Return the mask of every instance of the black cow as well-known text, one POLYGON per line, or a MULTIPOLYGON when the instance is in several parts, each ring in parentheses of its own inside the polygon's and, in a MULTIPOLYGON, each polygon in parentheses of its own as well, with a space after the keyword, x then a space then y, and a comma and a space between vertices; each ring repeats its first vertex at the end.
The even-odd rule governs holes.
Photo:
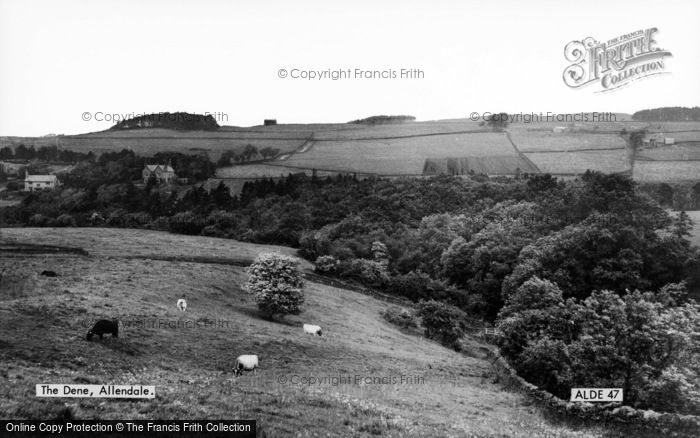
POLYGON ((52 277, 56 277, 59 275, 55 272, 50 270, 45 270, 41 272, 42 277, 43 276, 52 277))
POLYGON ((86 338, 89 342, 93 335, 98 335, 101 340, 104 334, 111 333, 113 338, 118 338, 118 320, 107 320, 103 319, 96 322, 92 329, 88 331, 86 338))

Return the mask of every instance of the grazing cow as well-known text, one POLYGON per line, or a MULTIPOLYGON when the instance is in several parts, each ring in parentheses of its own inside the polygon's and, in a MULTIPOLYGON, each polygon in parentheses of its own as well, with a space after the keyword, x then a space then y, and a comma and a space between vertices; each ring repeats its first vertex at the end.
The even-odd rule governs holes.
POLYGON ((86 338, 89 342, 93 335, 98 335, 101 340, 104 334, 110 333, 113 338, 118 338, 118 320, 107 320, 103 319, 96 322, 92 329, 88 331, 86 338))
POLYGON ((56 277, 59 275, 55 272, 50 270, 43 270, 40 275, 50 277, 56 277))
POLYGON ((237 358, 233 371, 236 376, 240 376, 244 371, 251 371, 251 370, 255 372, 259 365, 259 360, 257 355, 242 355, 237 358))
POLYGON ((303 324, 303 327, 304 333, 314 335, 322 336, 322 331, 320 326, 316 325, 307 324, 303 324))
POLYGON ((186 311, 187 305, 187 303, 185 299, 184 298, 180 298, 177 302, 177 308, 182 311, 186 311))

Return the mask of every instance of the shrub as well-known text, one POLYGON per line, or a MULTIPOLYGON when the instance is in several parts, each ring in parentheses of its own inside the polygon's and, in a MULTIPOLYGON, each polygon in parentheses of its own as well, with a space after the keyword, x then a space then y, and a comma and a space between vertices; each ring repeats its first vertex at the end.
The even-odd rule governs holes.
POLYGON ((108 216, 107 220, 107 224, 111 226, 117 226, 119 227, 123 226, 124 220, 124 216, 128 213, 125 209, 118 208, 111 212, 108 216))
POLYGON ((40 214, 35 214, 30 217, 29 221, 29 225, 41 227, 48 226, 52 221, 53 223, 53 219, 47 216, 40 214))
POLYGON ((196 235, 200 234, 205 225, 205 221, 203 217, 190 211, 178 213, 171 217, 169 221, 170 231, 183 234, 196 235))
POLYGON ((442 302, 432 300, 420 302, 417 307, 417 315, 421 318, 421 322, 424 328, 426 337, 437 340, 446 346, 459 350, 459 340, 464 334, 464 323, 466 319, 466 314, 458 308, 442 302))
POLYGON ((74 227, 76 226, 76 222, 74 218, 70 215, 68 214, 61 214, 56 220, 56 225, 60 227, 74 227))
POLYGON ((248 292, 254 295, 257 304, 262 315, 270 319, 276 315, 295 314, 301 313, 301 306, 304 300, 302 275, 298 268, 299 261, 295 258, 279 254, 265 253, 258 256, 254 262, 246 270, 249 276, 248 281, 245 287, 248 292))
POLYGON ((415 301, 432 298, 429 289, 430 286, 433 281, 426 273, 412 271, 406 274, 391 277, 387 282, 386 291, 393 295, 403 296, 415 301))
POLYGON ((412 328, 417 327, 416 317, 408 310, 403 308, 395 307, 389 307, 381 313, 382 317, 387 321, 399 327, 404 328, 412 328))
POLYGON ((225 237, 226 233, 217 225, 207 225, 202 229, 201 234, 201 235, 211 237, 225 237))
POLYGON ((206 221, 208 225, 215 225, 219 228, 223 230, 229 228, 234 228, 237 223, 236 218, 234 214, 223 210, 216 210, 209 214, 206 221))
POLYGON ((139 212, 135 213, 130 213, 123 216, 122 223, 124 227, 129 228, 142 228, 146 226, 151 222, 151 217, 149 213, 143 212, 139 212))
POLYGON ((328 255, 318 257, 315 262, 315 271, 325 274, 333 274, 337 272, 339 264, 339 261, 333 256, 328 255))
POLYGON ((365 285, 378 288, 382 287, 389 281, 389 277, 386 265, 377 261, 365 259, 350 259, 352 260, 342 262, 339 267, 341 277, 350 278, 354 279, 365 285))
POLYGON ((169 231, 169 217, 164 216, 160 216, 156 218, 152 220, 152 221, 148 226, 148 228, 155 230, 164 231, 169 231))

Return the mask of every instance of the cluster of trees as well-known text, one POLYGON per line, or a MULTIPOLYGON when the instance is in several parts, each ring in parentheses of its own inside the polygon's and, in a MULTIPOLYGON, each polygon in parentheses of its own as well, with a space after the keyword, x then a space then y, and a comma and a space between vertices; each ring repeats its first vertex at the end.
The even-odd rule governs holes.
POLYGON ((280 151, 278 148, 266 147, 259 149, 253 145, 249 144, 237 151, 232 150, 228 150, 222 153, 222 154, 217 162, 217 167, 225 167, 229 166, 233 163, 242 163, 262 159, 268 159, 276 157, 280 151))
POLYGON ((502 131, 506 129, 508 125, 509 121, 509 114, 504 112, 494 113, 487 117, 486 124, 488 126, 495 131, 502 131))
POLYGON ((585 298, 567 297, 568 293, 556 282, 533 276, 522 284, 507 300, 499 315, 498 326, 502 333, 499 342, 501 350, 523 377, 562 398, 568 398, 572 387, 606 387, 623 388, 624 403, 637 408, 693 414, 700 414, 700 387, 697 377, 700 372, 700 346, 697 339, 700 334, 700 307, 695 301, 688 301, 684 283, 676 284, 670 283, 653 292, 636 291, 623 293, 602 289, 587 294, 585 298))
POLYGON ((10 160, 14 159, 21 160, 28 160, 57 161, 73 163, 84 161, 94 160, 96 156, 91 152, 84 153, 61 149, 54 145, 48 146, 42 146, 37 149, 32 144, 28 147, 23 144, 19 144, 14 150, 8 146, 4 147, 0 149, 0 160, 10 160))
POLYGON ((675 121, 700 121, 700 107, 694 107, 690 108, 686 107, 665 107, 661 108, 649 109, 635 112, 632 116, 633 120, 652 122, 675 121))
POLYGON ((700 182, 696 183, 641 183, 639 187, 642 192, 651 197, 662 206, 678 210, 700 210, 700 182))
POLYGON ((348 123, 355 124, 377 125, 382 124, 396 124, 415 121, 416 117, 408 115, 377 115, 365 118, 354 120, 348 123))
POLYGON ((214 131, 220 128, 215 118, 211 115, 205 115, 182 112, 171 113, 167 112, 143 115, 121 121, 115 124, 111 129, 115 130, 126 129, 161 128, 177 130, 197 130, 214 131))
MULTIPOLYGON (((694 411, 693 391, 700 391, 684 366, 698 349, 698 312, 689 299, 700 297, 700 251, 686 240, 691 224, 685 214, 675 219, 627 177, 589 172, 574 181, 561 181, 546 175, 523 180, 477 176, 458 178, 443 176, 421 179, 360 179, 349 174, 323 179, 302 174, 247 183, 239 196, 231 196, 224 184, 208 191, 197 185, 177 194, 157 186, 136 187, 130 182, 139 178, 145 159, 126 151, 101 156, 95 163, 81 163, 65 179, 62 189, 29 195, 21 205, 0 210, 0 222, 39 225, 103 225, 146 228, 298 247, 301 256, 316 261, 316 270, 420 302, 438 302, 422 305, 420 316, 430 327, 428 335, 452 346, 464 328, 459 323, 465 311, 500 323, 503 351, 529 379, 536 379, 535 370, 548 370, 538 383, 559 394, 570 384, 640 388, 628 402, 657 408, 655 395, 672 387, 683 393, 680 399, 663 401, 669 410, 694 411), (591 363, 596 353, 606 360, 591 363), (674 333, 663 333, 663 325, 674 333)), ((169 156, 179 174, 183 170, 178 155, 169 156)))

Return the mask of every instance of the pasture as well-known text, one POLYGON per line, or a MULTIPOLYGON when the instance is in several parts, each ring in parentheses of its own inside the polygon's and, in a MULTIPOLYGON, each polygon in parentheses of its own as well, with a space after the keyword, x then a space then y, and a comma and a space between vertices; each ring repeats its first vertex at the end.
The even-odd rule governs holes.
POLYGON ((476 132, 463 134, 427 135, 379 140, 317 141, 308 152, 294 154, 279 164, 290 166, 347 172, 359 172, 383 175, 422 175, 426 159, 437 158, 475 156, 516 156, 517 152, 512 147, 503 133, 489 132, 476 132))
POLYGON ((589 170, 600 171, 606 173, 614 173, 628 171, 630 170, 630 161, 628 157, 628 153, 626 149, 620 149, 618 150, 584 151, 582 152, 543 152, 525 153, 524 155, 528 158, 538 167, 541 172, 556 174, 579 174, 589 170))
POLYGON ((634 178, 643 181, 667 181, 697 179, 696 166, 689 161, 700 158, 700 124, 696 122, 665 122, 659 123, 633 122, 623 118, 616 122, 587 122, 570 125, 559 122, 511 123, 507 129, 508 135, 466 119, 444 120, 381 125, 345 124, 285 124, 247 127, 223 126, 217 131, 180 131, 157 129, 106 131, 77 135, 33 138, 25 137, 0 137, 0 146, 24 144, 33 146, 52 145, 83 152, 91 150, 97 153, 128 148, 139 154, 148 156, 160 152, 205 153, 215 162, 223 152, 230 150, 239 152, 247 145, 276 148, 281 152, 276 159, 218 169, 216 177, 245 180, 268 177, 275 178, 292 173, 317 171, 320 176, 347 173, 362 175, 403 176, 420 175, 451 166, 438 164, 445 160, 462 160, 464 170, 492 174, 513 174, 519 166, 523 172, 535 173, 539 171, 562 175, 582 174, 587 170, 606 172, 625 172, 635 167, 634 178), (646 129, 649 136, 666 136, 675 138, 676 146, 640 149, 638 156, 639 166, 634 166, 626 135, 620 134, 623 129, 629 132, 638 129, 646 129), (643 160, 677 160, 680 164, 666 163, 656 164, 642 163, 643 160), (555 126, 567 126, 571 131, 553 132, 555 126))
POLYGON ((307 282, 305 312, 279 321, 261 320, 250 296, 241 289, 246 277, 241 266, 261 252, 273 250, 290 253, 291 249, 253 245, 227 240, 123 229, 48 229, 17 228, 0 230, 2 245, 36 243, 82 247, 90 254, 10 252, 0 259, 0 269, 6 270, 2 279, 0 315, 0 418, 57 418, 69 414, 77 418, 113 419, 232 418, 257 419, 260 436, 402 437, 531 436, 569 437, 628 436, 627 431, 607 426, 590 426, 554 420, 519 394, 508 391, 496 383, 483 353, 485 347, 474 338, 465 354, 451 351, 414 333, 401 331, 378 316, 389 304, 358 292, 307 282), (34 388, 37 383, 143 384, 156 385, 156 399, 148 400, 36 398, 34 388), (93 322, 102 318, 118 318, 122 325, 119 338, 87 342, 84 335, 93 322), (400 383, 301 384, 302 379, 342 376, 411 378, 400 383), (229 370, 239 354, 257 354, 260 358, 260 371, 235 379, 229 370), (303 335, 302 323, 322 325, 324 337, 303 335), (184 314, 174 306, 179 297, 186 295, 188 307, 184 314), (45 268, 59 273, 55 279, 38 275, 45 268))
POLYGON ((645 182, 669 182, 696 181, 700 179, 700 161, 650 161, 636 160, 634 166, 633 177, 636 181, 645 182))
POLYGON ((620 149, 624 150, 626 146, 626 142, 625 138, 616 133, 584 133, 578 132, 566 133, 556 133, 549 131, 532 131, 514 130, 511 134, 511 138, 521 152, 531 153, 536 152, 579 151, 583 150, 620 149))

